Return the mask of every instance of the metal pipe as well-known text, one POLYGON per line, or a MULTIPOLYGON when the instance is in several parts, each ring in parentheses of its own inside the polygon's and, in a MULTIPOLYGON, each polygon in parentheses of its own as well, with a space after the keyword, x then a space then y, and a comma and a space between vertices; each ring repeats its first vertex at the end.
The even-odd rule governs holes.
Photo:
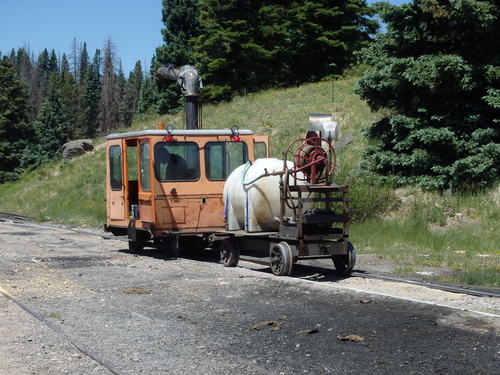
POLYGON ((198 127, 198 97, 196 96, 186 96, 185 99, 185 115, 186 129, 197 129, 198 127))
POLYGON ((199 110, 198 97, 203 86, 202 81, 197 71, 193 66, 187 65, 182 66, 180 69, 176 69, 171 65, 164 67, 160 67, 156 72, 156 77, 160 80, 171 80, 177 82, 185 99, 185 119, 186 129, 198 129, 199 122, 199 110))

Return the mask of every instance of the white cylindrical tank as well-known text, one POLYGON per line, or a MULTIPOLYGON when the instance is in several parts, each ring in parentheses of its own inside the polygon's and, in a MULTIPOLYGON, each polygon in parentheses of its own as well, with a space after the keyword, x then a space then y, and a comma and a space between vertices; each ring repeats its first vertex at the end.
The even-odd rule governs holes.
MULTIPOLYGON (((224 188, 223 197, 225 204, 225 213, 227 220, 228 230, 245 230, 249 232, 274 231, 278 230, 279 224, 274 218, 280 216, 280 201, 279 176, 267 176, 254 180, 265 173, 265 168, 270 173, 283 170, 284 161, 274 158, 258 159, 250 165, 243 165, 234 170, 227 179, 224 188)), ((293 168, 293 162, 287 161, 288 168, 293 168)), ((287 208, 286 216, 292 216, 292 212, 287 208)), ((312 208, 311 204, 305 205, 304 209, 312 208)), ((300 172, 298 177, 304 177, 300 172)), ((306 182, 297 182, 303 184, 306 182)))

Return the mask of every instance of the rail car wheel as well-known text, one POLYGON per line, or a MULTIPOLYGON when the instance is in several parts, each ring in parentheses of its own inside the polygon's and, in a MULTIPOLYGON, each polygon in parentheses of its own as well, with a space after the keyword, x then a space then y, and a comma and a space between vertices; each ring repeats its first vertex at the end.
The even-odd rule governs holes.
POLYGON ((356 260, 356 255, 354 247, 349 241, 347 245, 347 250, 348 250, 347 254, 339 255, 332 255, 332 259, 337 273, 342 276, 347 276, 351 274, 355 264, 356 260))
POLYGON ((226 238, 221 242, 220 247, 220 255, 221 263, 226 267, 236 267, 239 261, 240 254, 238 245, 236 241, 232 238, 226 238))
POLYGON ((293 258, 291 250, 289 245, 285 242, 281 242, 271 248, 270 255, 270 264, 271 270, 274 275, 281 276, 287 276, 291 274, 293 265, 293 258))

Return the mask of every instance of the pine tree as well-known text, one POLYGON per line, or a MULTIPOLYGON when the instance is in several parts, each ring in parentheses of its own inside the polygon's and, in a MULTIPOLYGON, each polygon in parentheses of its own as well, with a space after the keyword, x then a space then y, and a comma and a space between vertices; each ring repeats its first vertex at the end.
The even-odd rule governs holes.
MULTIPOLYGON (((198 0, 163 0, 162 19, 165 26, 161 31, 163 36, 164 44, 157 48, 155 57, 151 66, 152 77, 158 67, 170 64, 179 67, 188 64, 194 64, 193 53, 193 40, 199 35, 200 31, 198 20, 198 0)), ((150 102, 160 113, 172 113, 178 111, 181 107, 182 102, 179 88, 175 82, 156 82, 157 86, 157 99, 150 102)), ((150 111, 150 109, 143 108, 143 110, 150 111)))
POLYGON ((95 136, 98 126, 98 120, 100 97, 101 84, 100 69, 101 63, 100 50, 96 50, 93 60, 88 69, 88 73, 85 79, 86 83, 80 110, 82 115, 80 122, 81 130, 81 135, 87 137, 91 137, 95 136))
POLYGON ((200 69, 207 84, 204 92, 212 99, 229 99, 232 95, 273 86, 285 86, 310 81, 316 81, 332 74, 340 73, 348 66, 355 61, 354 52, 369 44, 371 34, 376 31, 377 23, 370 18, 372 12, 364 0, 318 0, 296 1, 274 0, 206 0, 199 3, 201 34, 195 41, 195 57, 201 65, 200 69))
POLYGON ((68 120, 62 99, 62 93, 59 87, 60 80, 56 73, 51 73, 48 84, 48 92, 47 97, 40 109, 38 120, 32 124, 35 132, 37 143, 28 146, 29 154, 25 163, 33 167, 44 163, 57 157, 61 146, 70 139, 72 129, 71 124, 68 120))
POLYGON ((69 128, 70 130, 68 136, 70 139, 75 137, 79 132, 77 128, 78 108, 78 92, 76 82, 72 73, 70 70, 70 66, 67 58, 64 53, 61 60, 61 71, 59 80, 56 83, 61 105, 61 115, 65 122, 69 124, 69 128))
MULTIPOLYGON (((46 97, 49 73, 49 69, 54 70, 52 66, 54 62, 52 60, 49 56, 47 49, 44 49, 38 57, 36 65, 34 70, 29 93, 29 104, 28 115, 29 121, 35 121, 38 116, 39 110, 46 97)), ((57 57, 55 63, 57 68, 57 57)), ((55 51, 52 55, 55 56, 55 51)))
POLYGON ((26 88, 29 88, 32 79, 33 71, 33 65, 32 65, 29 53, 25 48, 20 48, 17 53, 16 60, 16 69, 18 73, 19 78, 26 88))
POLYGON ((272 55, 271 79, 276 76, 278 84, 286 85, 302 83, 308 81, 316 81, 331 74, 339 74, 346 67, 355 62, 354 52, 368 45, 371 41, 370 35, 376 32, 378 26, 377 22, 370 18, 373 13, 364 0, 348 0, 340 2, 336 0, 316 0, 298 1, 268 0, 259 8, 258 23, 260 34, 256 36, 257 42, 265 47, 272 55))
POLYGON ((0 183, 17 178, 19 174, 21 166, 21 157, 30 133, 26 122, 27 118, 26 114, 27 94, 24 87, 16 76, 14 68, 11 62, 5 57, 0 60, 0 183))
POLYGON ((119 94, 117 80, 115 70, 115 61, 116 59, 113 41, 109 38, 105 43, 104 49, 102 89, 101 90, 99 108, 99 114, 98 118, 99 122, 99 131, 103 134, 115 129, 119 127, 119 94))
POLYGON ((368 168, 382 175, 393 175, 398 184, 417 184, 428 189, 459 189, 484 187, 497 180, 500 173, 500 47, 497 33, 500 28, 500 7, 498 1, 492 0, 479 2, 471 0, 452 2, 441 0, 417 0, 412 3, 398 7, 382 4, 379 8, 381 17, 387 24, 388 32, 380 36, 375 44, 363 53, 365 61, 372 66, 359 83, 358 93, 367 100, 372 109, 386 109, 384 118, 371 126, 367 133, 370 138, 379 140, 380 144, 367 152, 365 163, 368 168))
POLYGON ((138 113, 158 113, 158 93, 156 85, 153 78, 149 77, 146 77, 143 82, 140 92, 138 104, 138 113))
POLYGON ((143 75, 142 68, 140 61, 137 61, 135 65, 134 70, 130 73, 129 78, 127 82, 123 99, 121 103, 122 107, 121 110, 123 118, 123 123, 127 126, 131 125, 134 114, 137 112, 138 103, 143 79, 143 75))
POLYGON ((196 52, 195 56, 201 65, 200 69, 207 84, 205 88, 205 95, 212 99, 229 99, 232 95, 243 92, 245 88, 260 84, 267 69, 272 69, 270 58, 272 53, 259 43, 259 23, 258 19, 259 11, 262 1, 242 0, 207 0, 200 3, 200 23, 203 31, 196 41, 195 48, 196 52))
POLYGON ((74 37, 71 46, 70 60, 71 64, 71 72, 76 82, 77 80, 78 82, 80 75, 80 64, 81 46, 74 37))
POLYGON ((79 58, 79 74, 78 83, 81 85, 85 85, 85 82, 88 75, 89 63, 89 56, 87 50, 87 46, 86 42, 83 42, 80 55, 79 58))
POLYGON ((52 49, 51 52, 50 57, 47 64, 47 69, 46 69, 49 74, 52 73, 57 73, 59 69, 58 64, 58 59, 56 53, 54 49, 52 49))
POLYGON ((116 77, 118 93, 118 100, 119 124, 125 124, 125 120, 128 116, 127 114, 128 110, 125 106, 125 100, 127 81, 124 74, 122 64, 120 59, 119 63, 119 67, 118 72, 116 77))

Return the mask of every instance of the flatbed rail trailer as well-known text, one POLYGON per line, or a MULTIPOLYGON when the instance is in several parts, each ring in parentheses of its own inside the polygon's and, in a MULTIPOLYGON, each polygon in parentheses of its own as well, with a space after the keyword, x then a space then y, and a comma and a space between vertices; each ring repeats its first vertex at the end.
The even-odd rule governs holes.
POLYGON ((272 272, 277 276, 291 275, 294 264, 300 260, 323 259, 331 258, 338 274, 347 275, 351 273, 356 259, 353 245, 349 242, 348 186, 344 185, 328 184, 330 185, 298 185, 289 187, 291 192, 298 192, 295 198, 300 208, 306 202, 322 203, 328 206, 337 203, 341 204, 340 214, 325 209, 308 211, 298 210, 295 218, 288 217, 280 223, 278 231, 250 233, 244 230, 232 231, 215 231, 211 237, 211 242, 219 243, 221 255, 221 261, 226 267, 236 266, 240 260, 247 261, 270 266, 272 272))

